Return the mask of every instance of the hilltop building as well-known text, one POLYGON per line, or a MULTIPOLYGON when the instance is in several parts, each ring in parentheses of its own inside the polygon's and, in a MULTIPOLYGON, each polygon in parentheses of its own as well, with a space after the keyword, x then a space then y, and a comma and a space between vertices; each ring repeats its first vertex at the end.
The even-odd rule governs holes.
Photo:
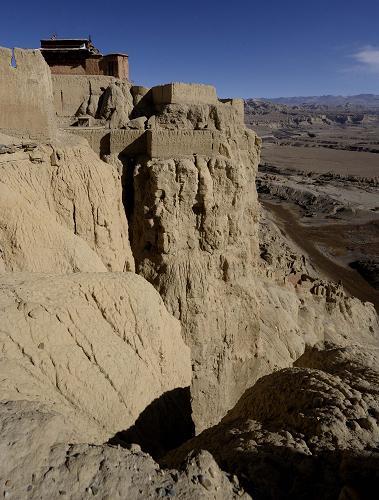
POLYGON ((41 52, 47 63, 50 67, 52 74, 63 75, 101 75, 112 76, 120 79, 129 80, 129 70, 128 57, 126 54, 116 53, 104 55, 94 46, 90 38, 86 39, 58 39, 53 37, 50 39, 45 39, 41 40, 41 52))

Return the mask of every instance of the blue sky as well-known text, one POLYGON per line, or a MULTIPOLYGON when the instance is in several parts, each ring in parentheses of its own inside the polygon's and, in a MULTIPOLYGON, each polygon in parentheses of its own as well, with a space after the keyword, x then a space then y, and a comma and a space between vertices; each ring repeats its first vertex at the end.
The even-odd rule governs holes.
POLYGON ((215 84, 221 97, 280 96, 334 94, 379 93, 379 0, 280 0, 236 0, 232 1, 198 0, 132 0, 73 0, 14 0, 1 3, 0 46, 39 47, 39 39, 56 32, 59 37, 81 37, 91 34, 94 42, 103 52, 125 52, 129 54, 132 81, 146 86, 173 81, 195 81, 215 84))

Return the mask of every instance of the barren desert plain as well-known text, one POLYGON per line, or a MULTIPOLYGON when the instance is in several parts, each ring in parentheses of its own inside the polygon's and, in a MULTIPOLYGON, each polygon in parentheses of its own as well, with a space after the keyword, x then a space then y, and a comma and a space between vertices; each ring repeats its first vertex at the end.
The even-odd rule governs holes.
POLYGON ((245 115, 246 123, 257 130, 263 138, 262 154, 257 179, 257 186, 260 200, 264 208, 285 234, 293 240, 310 258, 313 263, 327 276, 342 283, 351 294, 374 303, 379 309, 379 99, 374 96, 365 96, 346 98, 341 102, 329 95, 328 103, 321 97, 312 99, 312 104, 305 98, 279 99, 280 103, 263 100, 247 100, 245 104, 245 115))

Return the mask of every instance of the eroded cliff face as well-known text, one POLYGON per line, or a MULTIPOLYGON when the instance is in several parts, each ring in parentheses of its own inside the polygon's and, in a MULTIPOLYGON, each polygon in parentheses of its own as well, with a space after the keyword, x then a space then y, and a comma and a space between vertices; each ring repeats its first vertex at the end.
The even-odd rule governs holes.
POLYGON ((128 239, 128 226, 121 198, 120 177, 116 168, 101 161, 84 141, 66 134, 48 145, 27 142, 23 143, 16 139, 8 138, 8 152, 0 155, 0 268, 8 272, 19 271, 63 273, 85 271, 125 271, 135 269, 128 239))
POLYGON ((250 287, 249 279, 257 259, 258 248, 257 229, 258 203, 254 184, 259 155, 259 140, 253 132, 245 130, 237 114, 229 105, 221 103, 217 106, 200 106, 203 112, 200 116, 196 107, 173 105, 164 108, 155 118, 162 129, 186 127, 188 131, 193 130, 200 118, 204 126, 215 124, 209 118, 213 108, 229 111, 230 127, 220 131, 217 148, 212 156, 200 155, 142 161, 134 169, 134 206, 131 221, 131 240, 137 271, 152 283, 161 294, 170 312, 182 322, 184 340, 191 347, 193 368, 192 397, 193 418, 198 431, 218 421, 246 388, 245 381, 260 375, 262 360, 257 358, 260 342, 259 326, 256 313, 258 305, 250 287), (182 116, 193 118, 184 123, 182 116), (245 149, 237 149, 237 145, 243 145, 245 149))
POLYGON ((132 248, 136 263, 136 271, 152 283, 162 296, 169 311, 181 321, 184 340, 191 348, 193 378, 191 388, 193 418, 197 432, 218 422, 250 385, 263 375, 290 365, 310 346, 321 340, 335 341, 344 346, 355 338, 377 346, 379 329, 376 313, 372 306, 346 296, 340 287, 318 280, 316 270, 295 250, 290 248, 278 231, 266 225, 263 238, 258 235, 260 211, 255 186, 255 176, 259 160, 260 140, 253 132, 245 129, 237 101, 219 102, 198 88, 200 103, 190 103, 191 89, 173 85, 169 98, 172 102, 165 104, 167 88, 153 89, 150 106, 146 102, 143 111, 150 116, 152 159, 142 158, 134 165, 133 202, 130 219, 132 248), (197 141, 198 154, 188 154, 188 136, 197 141), (211 134, 211 147, 205 140, 211 134))
MULTIPOLYGON (((341 286, 320 278, 306 259, 270 224, 261 224, 255 182, 261 140, 243 126, 243 104, 237 100, 218 101, 214 87, 188 84, 171 84, 150 89, 126 85, 122 89, 113 81, 100 99, 100 88, 78 97, 84 112, 98 116, 97 128, 79 131, 108 162, 104 164, 84 140, 64 134, 41 144, 0 137, 0 203, 0 314, 1 318, 0 415, 0 494, 30 498, 92 495, 139 498, 177 496, 181 498, 249 498, 239 486, 239 479, 258 498, 303 497, 309 483, 316 484, 315 497, 319 498, 325 484, 330 497, 354 495, 347 477, 351 471, 358 485, 374 478, 377 458, 372 449, 378 442, 378 394, 377 353, 379 341, 378 318, 372 305, 347 296, 341 286), (137 441, 157 459, 194 434, 190 412, 198 432, 211 427, 162 460, 180 469, 163 470, 133 442, 137 441), (196 452, 200 448, 211 450, 220 465, 239 478, 224 475, 208 452, 196 452), (357 454, 341 460, 341 451, 352 448, 357 454), (186 405, 176 396, 185 393, 186 405), (182 413, 169 413, 176 406, 182 413), (188 399, 190 385, 192 408, 188 399)), ((76 112, 76 100, 71 101, 68 116, 76 112)))
POLYGON ((65 439, 73 443, 102 443, 118 432, 129 428, 141 413, 153 400, 174 389, 189 387, 191 379, 190 353, 180 334, 180 324, 167 311, 157 291, 142 278, 133 273, 104 273, 53 275, 31 273, 7 273, 2 275, 0 287, 0 301, 2 356, 0 367, 1 400, 38 402, 62 416, 70 433, 65 439))

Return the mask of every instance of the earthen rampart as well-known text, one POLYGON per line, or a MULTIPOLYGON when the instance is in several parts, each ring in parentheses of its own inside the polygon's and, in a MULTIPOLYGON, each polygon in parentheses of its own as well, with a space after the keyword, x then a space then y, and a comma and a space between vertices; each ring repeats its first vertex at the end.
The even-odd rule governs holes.
POLYGON ((51 77, 49 68, 38 50, 32 50, 14 49, 14 55, 11 49, 5 48, 0 48, 0 129, 3 133, 20 137, 42 140, 54 138, 56 132, 55 115, 53 103, 51 77))
POLYGON ((81 105, 90 95, 99 97, 103 91, 102 89, 107 87, 117 79, 111 76, 91 75, 80 75, 52 74, 54 102, 55 109, 58 117, 72 117, 76 115, 81 105))
POLYGON ((183 83, 171 83, 163 85, 157 86, 152 89, 152 95, 154 104, 160 105, 171 104, 217 104, 218 100, 215 87, 210 85, 183 83))

